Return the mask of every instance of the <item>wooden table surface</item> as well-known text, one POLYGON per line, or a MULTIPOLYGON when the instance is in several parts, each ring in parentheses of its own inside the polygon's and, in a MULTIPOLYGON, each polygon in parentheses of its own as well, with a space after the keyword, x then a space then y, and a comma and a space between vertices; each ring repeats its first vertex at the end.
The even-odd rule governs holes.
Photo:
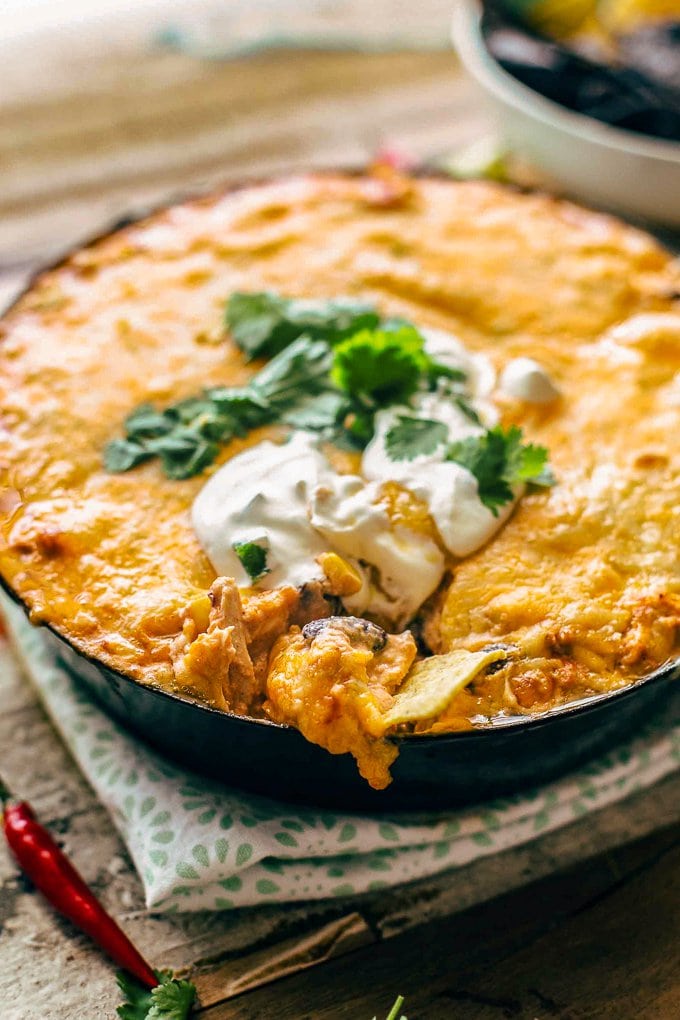
MULTIPOLYGON (((139 880, 108 817, 72 763, 21 674, 6 668, 0 676, 0 743, 3 772, 8 782, 29 799, 94 887, 156 966, 195 966, 206 1020, 362 1019, 386 1013, 397 993, 405 994, 408 1020, 466 1020, 611 1018, 615 1020, 662 1020, 680 1017, 680 778, 676 777, 533 843, 425 882, 349 902, 165 918, 145 913, 139 880)), ((63 78, 26 99, 21 67, 4 68, 6 87, 0 101, 0 300, 10 297, 34 266, 130 210, 225 180, 299 167, 365 162, 380 144, 391 143, 425 159, 475 137, 488 127, 476 93, 448 52, 423 54, 273 53, 226 63, 209 63, 166 52, 127 67, 123 58, 63 78)), ((0 847, 0 1015, 3 1020, 113 1019, 117 996, 111 968, 90 944, 44 906, 0 847)))

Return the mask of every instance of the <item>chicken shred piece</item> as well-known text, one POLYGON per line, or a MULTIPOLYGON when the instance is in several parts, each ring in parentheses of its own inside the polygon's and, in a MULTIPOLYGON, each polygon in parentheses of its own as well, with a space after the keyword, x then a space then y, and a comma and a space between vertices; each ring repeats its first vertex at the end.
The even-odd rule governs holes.
POLYGON ((196 625, 188 613, 182 631, 173 650, 173 663, 176 680, 179 686, 197 693, 205 700, 223 710, 246 715, 257 694, 257 682, 247 643, 247 634, 239 590, 233 579, 222 577, 216 579, 210 589, 212 605, 207 630, 196 635, 196 625))

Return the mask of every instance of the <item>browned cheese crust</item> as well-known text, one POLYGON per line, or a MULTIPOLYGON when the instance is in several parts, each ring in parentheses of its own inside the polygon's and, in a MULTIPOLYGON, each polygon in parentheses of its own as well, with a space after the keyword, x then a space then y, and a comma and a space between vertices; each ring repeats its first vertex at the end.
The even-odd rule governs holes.
MULTIPOLYGON (((473 350, 486 352, 499 370, 510 357, 533 356, 548 368, 563 397, 543 410, 499 398, 503 421, 521 423, 529 439, 547 445, 559 485, 524 497, 512 518, 486 547, 452 569, 425 622, 424 633, 434 652, 508 640, 521 652, 505 667, 471 685, 430 728, 466 728, 475 716, 541 710, 565 700, 623 684, 666 660, 677 648, 680 601, 679 537, 680 319, 667 319, 630 341, 608 337, 611 328, 641 313, 671 313, 680 282, 677 267, 653 239, 610 218, 540 195, 522 195, 492 184, 418 180, 395 188, 376 179, 318 175, 264 184, 171 208, 87 247, 41 277, 0 324, 1 485, 0 572, 39 622, 48 622, 78 648, 136 679, 189 693, 223 709, 261 712, 268 656, 275 639, 290 633, 274 657, 284 673, 301 640, 289 629, 330 611, 319 593, 283 591, 241 599, 232 582, 216 579, 192 532, 188 509, 208 474, 185 481, 168 481, 154 462, 117 476, 102 470, 102 450, 131 409, 144 400, 163 405, 212 385, 242 383, 253 370, 223 332, 223 304, 231 291, 269 289, 303 297, 359 296, 375 302, 382 312, 455 333, 473 350)), ((260 431, 223 449, 219 464, 264 434, 260 431)), ((327 637, 324 655, 353 659, 327 637)), ((272 714, 294 721, 280 706, 272 714)))

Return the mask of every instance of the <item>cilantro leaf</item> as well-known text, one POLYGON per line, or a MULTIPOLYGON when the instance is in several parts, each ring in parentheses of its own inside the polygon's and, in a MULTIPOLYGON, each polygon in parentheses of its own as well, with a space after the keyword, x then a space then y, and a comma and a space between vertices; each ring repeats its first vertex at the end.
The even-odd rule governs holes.
POLYGON ((225 320, 235 342, 250 360, 256 357, 270 357, 278 353, 303 334, 313 339, 322 339, 331 345, 361 328, 374 328, 379 323, 379 316, 369 304, 350 299, 310 300, 286 298, 271 291, 248 293, 236 292, 231 295, 226 305, 225 320))
POLYGON ((148 459, 151 455, 144 446, 136 442, 125 439, 115 439, 106 444, 104 451, 104 465, 107 471, 113 473, 125 472, 129 470, 148 459))
POLYGON ((440 444, 446 441, 448 437, 448 428, 444 423, 435 420, 405 416, 399 416, 396 423, 386 432, 385 441, 387 453, 392 460, 411 460, 420 455, 433 453, 440 444))
POLYGON ((548 487, 555 484, 555 477, 548 463, 548 452, 546 448, 532 444, 521 444, 521 430, 515 429, 519 436, 508 451, 508 471, 514 481, 525 482, 535 485, 548 487))
POLYGON ((286 331, 280 328, 285 324, 284 312, 285 300, 270 292, 252 293, 237 293, 231 295, 226 305, 225 320, 235 342, 244 353, 250 358, 278 353, 294 337, 286 336, 286 331))
POLYGON ((117 1007, 116 1011, 121 1020, 145 1020, 152 1003, 151 990, 142 985, 125 971, 119 970, 116 975, 116 980, 120 990, 126 1001, 117 1007))
POLYGON ((267 549, 255 542, 248 541, 246 542, 236 542, 231 545, 245 570, 254 584, 271 571, 267 566, 267 549))
POLYGON ((295 428, 313 431, 325 431, 334 428, 343 415, 347 408, 347 401, 345 396, 335 390, 328 390, 320 393, 307 395, 293 404, 289 410, 283 412, 282 417, 283 422, 295 428))
POLYGON ((513 499, 513 492, 504 475, 506 467, 506 446, 504 436, 501 430, 493 429, 480 436, 468 437, 450 445, 446 458, 468 469, 477 480, 480 501, 490 510, 494 516, 498 516, 498 508, 513 499))
POLYGON ((182 480, 197 474, 214 461, 219 451, 218 444, 203 437, 198 429, 185 426, 180 426, 167 435, 149 441, 146 448, 149 453, 159 456, 162 467, 167 477, 176 480, 182 480))
POLYGON ((196 997, 196 987, 189 981, 173 978, 171 971, 155 971, 160 983, 152 991, 143 986, 135 979, 123 971, 118 971, 116 977, 119 988, 126 1001, 117 1007, 117 1013, 121 1020, 187 1020, 196 997))
POLYGON ((346 297, 318 300, 310 300, 288 299, 287 320, 298 329, 299 334, 303 333, 315 339, 321 339, 332 345, 363 328, 373 329, 379 325, 380 317, 373 306, 369 303, 346 297))
POLYGON ((127 432, 141 438, 150 438, 163 435, 172 430, 173 423, 164 413, 157 411, 150 403, 143 403, 136 408, 127 417, 124 424, 127 432))
POLYGON ((446 458, 468 469, 477 479, 480 500, 494 515, 498 516, 498 508, 511 501, 514 497, 512 486, 523 482, 546 486, 554 484, 554 478, 547 464, 548 454, 546 448, 522 443, 522 431, 515 425, 506 430, 499 425, 481 435, 468 437, 449 446, 446 458))
POLYGON ((324 342, 311 340, 306 337, 300 337, 263 367, 251 380, 250 388, 276 412, 304 398, 311 393, 317 393, 328 387, 328 376, 332 362, 332 353, 324 342))
POLYGON ((196 997, 196 990, 194 985, 186 980, 174 979, 156 986, 151 992, 152 1004, 147 1016, 147 1020, 186 1020, 189 1016, 196 997))
POLYGON ((380 406, 407 402, 418 386, 422 374, 428 370, 430 360, 424 351, 424 339, 415 327, 408 325, 400 325, 394 330, 361 330, 335 346, 331 379, 341 389, 355 396, 367 397, 380 406))
POLYGON ((266 399, 251 386, 241 387, 215 387, 206 391, 207 399, 223 414, 229 416, 234 420, 254 427, 262 422, 269 412, 269 405, 266 399))
MULTIPOLYGON (((331 351, 325 343, 301 337, 269 362, 243 387, 217 387, 207 390, 202 396, 184 399, 159 412, 147 404, 141 405, 126 418, 126 439, 114 439, 105 448, 104 463, 107 470, 116 473, 127 471, 153 456, 159 457, 163 471, 170 479, 181 480, 197 475, 215 460, 219 452, 219 445, 258 427, 293 414, 296 407, 304 408, 311 397, 330 391, 329 374, 332 361, 331 351)), ((343 398, 335 391, 335 398, 326 400, 324 427, 334 425, 343 398)), ((321 409, 317 406, 317 418, 321 409)))
MULTIPOLYGON (((173 427, 179 422, 188 425, 192 425, 198 421, 215 414, 215 408, 212 401, 206 396, 200 396, 183 399, 171 405, 163 414, 173 427)), ((130 428, 129 420, 125 427, 130 428)))

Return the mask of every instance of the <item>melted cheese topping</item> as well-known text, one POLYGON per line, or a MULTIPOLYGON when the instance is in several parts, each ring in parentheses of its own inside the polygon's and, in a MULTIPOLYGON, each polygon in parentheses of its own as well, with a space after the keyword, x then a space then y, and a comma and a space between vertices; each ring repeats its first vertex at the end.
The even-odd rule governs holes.
MULTIPOLYGON (((181 482, 165 479, 154 461, 117 477, 102 471, 102 449, 134 406, 148 400, 162 405, 199 392, 204 385, 239 385, 254 371, 222 332, 223 302, 232 291, 271 289, 305 298, 352 294, 373 301, 384 315, 398 316, 460 339, 468 351, 487 356, 497 373, 512 359, 530 357, 545 369, 562 398, 533 404, 511 392, 497 398, 502 422, 521 424, 530 440, 548 446, 560 486, 525 496, 501 530, 468 557, 436 517, 451 576, 428 611, 423 630, 432 650, 482 647, 489 639, 517 644, 520 654, 492 676, 477 678, 430 727, 459 728, 499 712, 529 712, 627 682, 676 654, 680 596, 679 429, 680 330, 673 302, 680 280, 672 260, 652 239, 612 219, 539 195, 521 195, 490 184, 421 180, 399 184, 333 174, 284 180, 178 206, 97 242, 40 277, 0 326, 1 485, 0 572, 38 621, 47 620, 79 648, 139 680, 187 690, 212 702, 260 712, 271 643, 289 628, 328 611, 319 597, 284 588, 242 600, 224 582, 207 598, 216 573, 191 528, 190 506, 212 472, 243 450, 279 433, 263 430, 229 445, 207 475, 181 482), (228 685, 238 675, 238 697, 229 699, 228 685)), ((430 534, 421 509, 390 489, 390 501, 401 522, 430 534)))

